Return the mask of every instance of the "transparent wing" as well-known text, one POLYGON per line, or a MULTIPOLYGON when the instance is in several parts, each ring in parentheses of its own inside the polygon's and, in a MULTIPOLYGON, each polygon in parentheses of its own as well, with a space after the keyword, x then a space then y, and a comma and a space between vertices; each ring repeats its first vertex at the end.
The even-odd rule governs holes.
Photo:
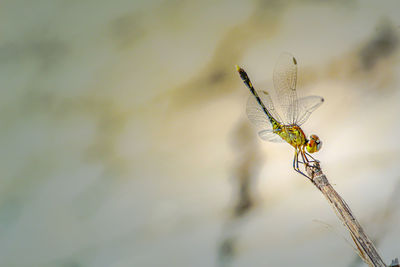
POLYGON ((272 132, 272 130, 262 130, 258 132, 259 137, 264 140, 267 141, 272 142, 281 143, 285 142, 280 136, 272 132))
MULTIPOLYGON (((269 121, 268 117, 253 95, 250 95, 247 102, 246 112, 249 119, 252 124, 254 124, 261 139, 266 141, 277 142, 285 142, 280 137, 273 132, 272 126, 269 121)), ((269 95, 266 91, 257 91, 258 95, 265 106, 274 118, 280 122, 280 119, 273 106, 273 104, 269 95)))
POLYGON ((287 53, 280 54, 280 56, 275 67, 273 76, 273 80, 274 86, 277 96, 283 115, 283 122, 286 124, 293 124, 297 121, 298 113, 298 101, 296 89, 297 77, 297 61, 291 54, 287 53))
POLYGON ((323 97, 317 96, 309 96, 298 99, 298 117, 296 122, 295 123, 300 126, 306 122, 313 111, 315 111, 324 101, 323 97))

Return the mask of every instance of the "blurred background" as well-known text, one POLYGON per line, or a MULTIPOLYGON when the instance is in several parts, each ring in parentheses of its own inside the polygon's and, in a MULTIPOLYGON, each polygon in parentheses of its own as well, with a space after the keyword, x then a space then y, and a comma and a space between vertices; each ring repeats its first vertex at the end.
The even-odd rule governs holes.
POLYGON ((323 148, 316 155, 330 181, 352 209, 387 263, 400 255, 399 245, 400 127, 398 116, 400 112, 400 6, 398 1, 277 1, 272 0, 230 1, 141 0, 93 1, 40 0, 36 1, 2 1, 0 13, 0 126, 0 266, 60 266, 64 267, 131 266, 362 266, 351 246, 352 242, 327 202, 311 183, 292 170, 293 149, 289 145, 263 142, 247 120, 245 106, 249 93, 234 70, 235 63, 245 68, 257 88, 271 90, 273 68, 280 54, 286 51, 294 55, 299 63, 298 84, 299 95, 323 95, 325 102, 302 127, 307 135, 315 133, 323 140, 323 148))

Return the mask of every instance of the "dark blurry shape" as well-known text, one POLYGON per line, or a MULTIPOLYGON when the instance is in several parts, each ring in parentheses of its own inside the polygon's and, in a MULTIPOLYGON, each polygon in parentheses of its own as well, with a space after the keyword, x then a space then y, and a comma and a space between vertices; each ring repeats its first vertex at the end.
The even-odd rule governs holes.
POLYGON ((82 265, 76 262, 72 261, 70 262, 65 263, 61 266, 64 267, 81 267, 82 265))
POLYGON ((221 242, 218 253, 219 259, 219 265, 222 266, 229 266, 231 263, 235 254, 235 250, 236 238, 232 236, 230 236, 226 238, 221 242))
MULTIPOLYGON (((237 80, 234 79, 234 75, 231 71, 234 65, 241 61, 242 55, 245 54, 249 44, 253 44, 260 40, 262 40, 266 37, 273 37, 276 33, 276 28, 283 13, 286 9, 284 4, 279 1, 276 0, 272 1, 255 1, 254 13, 244 22, 229 29, 228 28, 217 45, 212 58, 205 67, 186 83, 176 88, 172 100, 176 103, 171 103, 171 106, 177 107, 183 109, 189 106, 193 107, 194 104, 209 101, 210 99, 224 97, 228 93, 232 92, 237 85, 237 80)), ((161 101, 165 96, 160 96, 154 101, 161 101)))
POLYGON ((380 59, 387 57, 393 53, 397 49, 399 41, 396 28, 388 21, 384 19, 378 26, 375 34, 369 42, 361 49, 360 54, 360 59, 364 70, 371 70, 380 59))
POLYGON ((122 16, 121 16, 112 21, 110 27, 111 39, 115 41, 119 48, 124 48, 128 47, 137 40, 144 37, 145 30, 140 23, 143 19, 136 14, 127 14, 122 16))
POLYGON ((28 61, 33 58, 39 60, 41 69, 46 71, 58 64, 62 58, 68 54, 69 49, 65 42, 62 41, 55 37, 48 37, 41 33, 37 33, 37 36, 33 36, 32 38, 28 38, 17 43, 5 43, 0 46, 0 58, 1 62, 15 62, 16 60, 20 62, 23 61, 28 61))
POLYGON ((257 138, 253 133, 253 130, 246 121, 240 123, 234 134, 233 145, 236 148, 238 157, 237 160, 237 164, 234 170, 233 182, 236 190, 235 195, 235 205, 233 217, 238 217, 242 216, 252 208, 254 203, 254 197, 253 186, 261 164, 261 159, 258 145, 257 138))
POLYGON ((232 144, 236 152, 237 158, 233 173, 232 181, 234 189, 233 197, 234 201, 233 209, 231 215, 227 220, 223 228, 222 237, 218 251, 218 266, 229 266, 233 260, 236 253, 236 248, 239 232, 239 228, 243 222, 245 215, 255 206, 255 193, 253 188, 261 163, 261 158, 256 137, 246 121, 242 121, 235 130, 233 136, 232 144))
MULTIPOLYGON (((240 161, 240 159, 235 171, 235 175, 233 183, 237 184, 236 185, 236 191, 235 193, 236 199, 234 211, 234 217, 239 217, 243 216, 246 212, 250 211, 253 206, 255 202, 254 197, 255 194, 253 188, 255 177, 257 176, 258 170, 261 164, 259 156, 259 152, 257 149, 257 145, 249 144, 247 152, 245 147, 241 148, 246 151, 245 152, 244 158, 240 161)), ((248 131, 252 130, 247 124, 243 125, 241 131, 248 131)), ((251 138, 249 134, 249 139, 253 138, 255 144, 256 137, 254 134, 251 138)))
POLYGON ((251 176, 249 172, 248 165, 249 164, 243 164, 241 170, 238 170, 239 174, 238 179, 239 185, 238 196, 238 200, 235 207, 235 215, 239 217, 243 215, 248 211, 250 210, 253 205, 253 202, 251 188, 251 176))
POLYGON ((59 62, 61 58, 69 52, 66 44, 58 39, 48 39, 50 40, 45 40, 31 43, 29 49, 32 53, 41 59, 43 69, 48 70, 59 62))
MULTIPOLYGON (((350 80, 367 82, 368 86, 363 86, 359 88, 353 87, 352 90, 369 90, 373 93, 378 93, 382 97, 392 93, 397 87, 395 84, 397 80, 397 63, 395 55, 399 45, 399 36, 398 29, 387 20, 383 20, 378 25, 370 37, 363 41, 354 49, 336 58, 331 62, 326 70, 326 74, 329 79, 349 81, 350 80)), ((318 68, 311 73, 318 73, 318 68)), ((319 79, 323 79, 321 76, 319 79)))
POLYGON ((209 82, 211 85, 216 84, 222 82, 226 78, 227 74, 226 72, 222 70, 219 70, 214 73, 210 75, 209 82))
POLYGON ((389 267, 399 267, 400 265, 397 257, 396 259, 395 257, 394 261, 393 259, 389 267))

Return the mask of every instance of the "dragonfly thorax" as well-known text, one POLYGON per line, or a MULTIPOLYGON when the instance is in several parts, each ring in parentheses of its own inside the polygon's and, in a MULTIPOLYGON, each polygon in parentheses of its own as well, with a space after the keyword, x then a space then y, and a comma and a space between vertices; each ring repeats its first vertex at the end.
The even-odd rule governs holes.
POLYGON ((296 148, 306 145, 307 141, 307 139, 303 131, 299 126, 295 125, 284 125, 281 127, 281 131, 276 133, 280 136, 280 137, 291 145, 296 148))

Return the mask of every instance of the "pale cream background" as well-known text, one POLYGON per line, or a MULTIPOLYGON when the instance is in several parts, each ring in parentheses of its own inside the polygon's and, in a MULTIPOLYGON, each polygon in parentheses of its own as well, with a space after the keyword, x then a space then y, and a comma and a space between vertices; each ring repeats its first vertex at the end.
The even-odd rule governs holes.
MULTIPOLYGON (((235 63, 245 67, 257 88, 270 89, 273 67, 280 53, 286 50, 295 55, 299 64, 299 92, 324 96, 325 101, 304 126, 306 134, 317 133, 323 141, 323 148, 317 155, 327 176, 346 200, 372 238, 379 237, 378 249, 386 262, 399 256, 400 216, 398 205, 387 205, 399 182, 400 49, 400 3, 396 1, 115 1, 3 1, 0 6, 0 152, 0 266, 215 266, 219 264, 218 247, 234 203, 232 182, 235 167, 243 156, 233 140, 238 127, 249 127, 245 114, 245 105, 248 93, 234 69, 235 63)), ((261 165, 256 183, 256 204, 237 229, 238 239, 231 266, 350 266, 356 255, 340 235, 347 235, 320 192, 291 168, 293 152, 289 145, 266 143, 256 138, 254 131, 249 131, 249 141, 261 165)))

